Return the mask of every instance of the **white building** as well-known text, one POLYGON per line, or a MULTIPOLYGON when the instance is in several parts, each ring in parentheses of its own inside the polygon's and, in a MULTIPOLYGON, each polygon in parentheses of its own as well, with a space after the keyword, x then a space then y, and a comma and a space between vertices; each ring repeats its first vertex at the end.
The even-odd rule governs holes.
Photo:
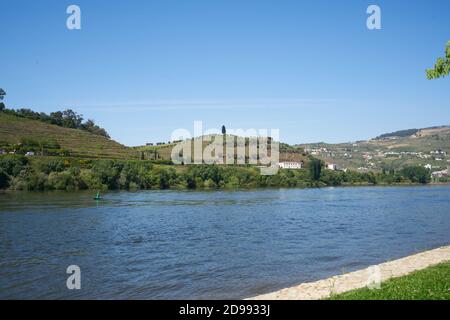
POLYGON ((432 178, 440 178, 447 177, 448 175, 448 174, 447 170, 441 170, 443 171, 438 171, 432 172, 432 178))
POLYGON ((36 154, 34 152, 30 151, 28 152, 26 152, 25 156, 33 156, 36 154))
POLYGON ((431 164, 427 164, 423 166, 425 167, 423 168, 427 168, 425 169, 431 170, 432 169, 432 165, 431 164))
POLYGON ((301 169, 303 166, 303 164, 298 162, 281 162, 278 164, 279 168, 286 169, 301 169))
POLYGON ((433 155, 440 156, 444 156, 444 157, 446 156, 446 152, 442 150, 438 149, 439 150, 431 151, 430 154, 433 155))
POLYGON ((432 172, 432 178, 439 178, 448 177, 450 172, 450 166, 448 166, 447 170, 438 171, 432 172))
POLYGON ((335 171, 338 170, 338 165, 336 164, 327 164, 327 169, 335 171))

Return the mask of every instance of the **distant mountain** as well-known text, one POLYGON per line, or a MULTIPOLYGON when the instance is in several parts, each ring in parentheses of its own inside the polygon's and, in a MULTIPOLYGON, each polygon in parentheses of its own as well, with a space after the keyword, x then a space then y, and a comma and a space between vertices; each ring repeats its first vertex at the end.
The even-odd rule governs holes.
POLYGON ((423 132, 438 130, 445 130, 446 128, 450 128, 449 126, 433 126, 435 127, 431 127, 419 129, 411 129, 401 130, 389 133, 386 133, 379 136, 374 139, 375 140, 388 139, 395 138, 410 137, 416 135, 420 135, 421 130, 423 132))
POLYGON ((380 171, 384 169, 392 169, 396 170, 408 165, 431 165, 432 170, 445 169, 450 161, 450 126, 436 126, 426 128, 401 130, 394 132, 381 135, 371 140, 334 144, 318 143, 301 145, 306 152, 327 162, 331 163, 335 163, 342 167, 354 169, 380 171))
POLYGON ((383 134, 375 138, 375 140, 397 137, 407 137, 413 135, 419 131, 419 129, 407 129, 405 130, 395 131, 395 132, 383 134))

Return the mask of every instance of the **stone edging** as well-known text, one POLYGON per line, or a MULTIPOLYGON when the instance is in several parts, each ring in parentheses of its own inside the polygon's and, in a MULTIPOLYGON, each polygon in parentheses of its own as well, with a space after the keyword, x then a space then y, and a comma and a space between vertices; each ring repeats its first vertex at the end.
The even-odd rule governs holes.
POLYGON ((426 268, 443 262, 450 261, 450 246, 447 246, 423 252, 392 261, 387 262, 374 266, 368 268, 318 281, 309 283, 305 283, 292 287, 250 298, 248 300, 314 300, 328 298, 333 294, 337 294, 364 287, 388 280, 389 279, 406 275, 412 272, 426 268))

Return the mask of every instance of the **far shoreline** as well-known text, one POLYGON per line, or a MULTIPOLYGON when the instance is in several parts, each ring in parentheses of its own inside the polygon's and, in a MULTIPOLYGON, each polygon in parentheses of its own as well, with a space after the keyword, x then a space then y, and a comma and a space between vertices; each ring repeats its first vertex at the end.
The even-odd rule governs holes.
POLYGON ((162 192, 160 191, 173 192, 233 192, 256 191, 281 190, 306 190, 317 189, 319 190, 339 188, 388 188, 425 187, 443 187, 447 186, 450 187, 450 182, 433 182, 428 184, 414 183, 382 184, 345 184, 334 186, 319 186, 297 187, 265 187, 243 188, 204 188, 188 189, 190 188, 182 189, 171 188, 163 189, 137 189, 133 190, 121 189, 108 190, 90 189, 66 190, 20 190, 0 189, 0 194, 15 193, 20 193, 24 194, 31 193, 35 194, 44 193, 82 193, 95 192, 99 191, 104 194, 113 193, 135 193, 149 191, 162 192))

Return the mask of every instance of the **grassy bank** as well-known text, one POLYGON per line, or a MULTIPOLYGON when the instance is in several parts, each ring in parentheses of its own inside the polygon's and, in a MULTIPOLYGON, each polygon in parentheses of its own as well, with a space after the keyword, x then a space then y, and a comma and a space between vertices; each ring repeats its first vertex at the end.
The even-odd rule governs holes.
POLYGON ((421 270, 402 277, 391 279, 381 284, 381 290, 365 288, 351 291, 341 294, 333 296, 329 299, 336 300, 450 300, 450 262, 444 263, 421 270))

